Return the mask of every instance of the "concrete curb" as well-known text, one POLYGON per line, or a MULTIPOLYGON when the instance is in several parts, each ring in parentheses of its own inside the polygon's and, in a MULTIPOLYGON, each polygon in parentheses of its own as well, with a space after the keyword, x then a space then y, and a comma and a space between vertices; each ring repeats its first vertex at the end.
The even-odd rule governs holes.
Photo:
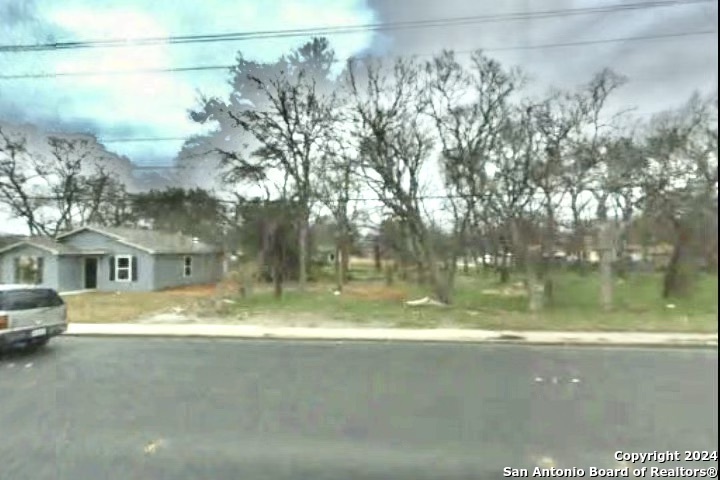
POLYGON ((58 292, 61 297, 68 296, 80 295, 88 293, 96 292, 98 290, 94 289, 85 289, 81 290, 69 291, 58 292))
POLYGON ((93 336, 219 338, 297 340, 435 342, 557 345, 619 346, 677 347, 718 347, 718 334, 618 332, 558 332, 536 331, 505 331, 454 329, 329 328, 289 327, 271 327, 250 325, 184 324, 69 324, 65 336, 93 336))

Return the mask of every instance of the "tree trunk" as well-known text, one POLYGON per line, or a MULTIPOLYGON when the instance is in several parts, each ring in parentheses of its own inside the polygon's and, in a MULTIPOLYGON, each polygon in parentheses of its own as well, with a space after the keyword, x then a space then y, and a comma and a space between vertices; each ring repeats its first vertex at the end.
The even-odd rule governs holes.
POLYGON ((474 252, 474 255, 473 264, 475 268, 475 273, 478 275, 484 273, 484 264, 485 263, 480 260, 479 259, 476 252, 474 252))
POLYGON ((541 255, 535 254, 528 254, 525 262, 526 268, 526 286, 528 294, 528 307, 530 312, 537 313, 541 312, 544 308, 546 294, 544 290, 544 286, 542 280, 542 275, 540 271, 541 267, 540 262, 542 262, 541 255))
POLYGON ((571 253, 575 258, 574 262, 574 267, 577 272, 581 274, 585 274, 585 262, 586 256, 585 248, 584 229, 582 226, 580 215, 580 210, 576 193, 571 199, 571 206, 573 229, 572 238, 572 242, 571 253))
POLYGON ((395 265, 387 262, 385 264, 385 277, 386 285, 391 287, 394 283, 394 281, 395 265))
POLYGON ((340 250, 341 260, 341 279, 344 284, 348 282, 349 276, 350 244, 347 232, 343 237, 340 250))
POLYGON ((599 255, 600 291, 600 300, 602 311, 608 311, 612 310, 613 304, 613 274, 612 270, 615 253, 614 241, 615 237, 612 224, 608 221, 607 208, 606 204, 607 200, 607 195, 600 195, 598 199, 597 217, 599 226, 596 243, 599 255))
POLYGON ((545 267, 543 264, 544 260, 543 255, 543 248, 536 246, 530 248, 526 245, 524 248, 523 261, 525 266, 526 276, 526 286, 528 298, 528 308, 531 313, 540 313, 545 307, 548 292, 547 291, 548 287, 544 281, 544 271, 545 267))
POLYGON ((543 291, 545 298, 545 302, 551 305, 554 299, 552 271, 554 267, 555 257, 555 226, 554 209, 550 203, 550 198, 547 198, 548 206, 546 207, 547 223, 541 249, 541 261, 540 280, 542 281, 543 291))
POLYGON ((688 227, 681 225, 679 221, 673 221, 676 233, 676 238, 671 259, 665 274, 663 285, 663 298, 680 297, 686 296, 690 292, 693 281, 693 270, 687 259, 688 253, 687 251, 690 239, 690 232, 688 227))
POLYGON ((503 252, 500 260, 498 269, 500 274, 500 284, 507 284, 510 279, 510 275, 508 263, 508 256, 506 252, 503 252))
POLYGON ((334 264, 336 279, 336 289, 338 292, 342 292, 344 282, 344 278, 342 268, 342 262, 340 258, 342 250, 340 244, 339 246, 340 240, 336 246, 334 260, 334 264))
MULTIPOLYGON (((502 256, 499 267, 500 271, 500 282, 503 284, 507 284, 510 280, 510 273, 509 256, 510 250, 508 247, 507 242, 504 238, 501 242, 500 253, 502 256)), ((496 256, 496 262, 497 260, 497 254, 496 256)))
POLYGON ((253 282, 251 269, 251 263, 246 263, 240 266, 241 274, 240 282, 241 282, 240 288, 240 292, 242 299, 252 295, 252 284, 253 282))
POLYGON ((445 275, 441 272, 437 262, 435 256, 432 252, 428 252, 428 271, 433 291, 439 302, 449 305, 452 300, 451 295, 452 283, 452 275, 455 269, 452 265, 445 273, 445 275))
POLYGON ((423 262, 417 260, 416 265, 416 273, 417 281, 419 285, 424 285, 427 281, 425 269, 423 262))
POLYGON ((269 242, 269 233, 266 226, 263 226, 261 232, 262 238, 260 248, 257 254, 256 263, 256 269, 254 273, 255 281, 261 284, 266 282, 265 274, 266 260, 267 253, 273 253, 267 250, 272 247, 269 242))
POLYGON ((518 267, 525 272, 525 285, 528 297, 528 308, 531 313, 539 313, 544 307, 544 298, 545 294, 542 283, 540 280, 540 274, 541 250, 530 251, 527 241, 523 237, 516 219, 510 221, 511 239, 518 267))
POLYGON ((376 241, 373 247, 374 264, 376 272, 378 272, 378 273, 382 271, 382 264, 381 251, 379 243, 376 241))
POLYGON ((540 312, 544 309, 544 296, 545 296, 542 285, 536 279, 532 273, 530 276, 530 281, 528 285, 529 296, 529 300, 528 307, 530 312, 536 314, 540 312))
POLYGON ((604 220, 600 225, 600 229, 598 237, 598 247, 600 258, 600 263, 599 267, 600 273, 600 301, 603 311, 611 311, 613 307, 613 286, 612 263, 615 256, 613 241, 614 234, 612 226, 608 221, 604 220))
POLYGON ((631 261, 626 252, 629 241, 629 233, 632 217, 632 209, 628 207, 623 209, 622 221, 618 228, 614 233, 614 238, 617 243, 617 251, 614 257, 617 260, 616 265, 616 274, 618 278, 627 279, 628 271, 631 267, 631 261))
POLYGON ((276 299, 281 299, 283 292, 283 281, 282 266, 277 262, 273 268, 274 295, 276 299))
POLYGON ((417 221, 415 231, 417 237, 416 249, 418 254, 424 262, 423 269, 429 281, 434 294, 437 300, 444 304, 451 304, 451 298, 452 282, 457 262, 456 252, 455 248, 451 253, 451 263, 445 271, 441 271, 433 244, 421 221, 417 221))
POLYGON ((298 258, 299 274, 298 287, 301 292, 305 291, 307 283, 308 271, 307 272, 308 256, 308 220, 306 215, 304 215, 300 222, 298 244, 298 258))
POLYGON ((275 299, 281 299, 283 292, 284 258, 284 254, 282 246, 283 237, 279 229, 275 231, 273 238, 273 251, 272 249, 273 257, 273 273, 274 293, 275 299))
POLYGON ((514 256, 515 263, 514 267, 518 269, 518 271, 527 271, 527 259, 528 255, 527 248, 527 243, 525 242, 516 219, 512 219, 510 222, 510 232, 511 234, 510 239, 514 256))
POLYGON ((401 280, 406 281, 407 281, 409 275, 408 272, 408 263, 405 258, 400 257, 402 258, 399 260, 400 266, 399 264, 400 276, 401 280))

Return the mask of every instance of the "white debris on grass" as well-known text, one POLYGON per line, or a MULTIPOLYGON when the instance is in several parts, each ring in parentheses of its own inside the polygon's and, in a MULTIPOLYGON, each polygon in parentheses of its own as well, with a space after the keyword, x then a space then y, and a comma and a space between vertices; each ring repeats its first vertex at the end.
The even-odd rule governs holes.
POLYGON ((158 439, 159 440, 154 440, 147 443, 144 448, 144 453, 149 455, 154 454, 156 453, 158 449, 162 444, 162 440, 158 439))
POLYGON ((446 306, 445 304, 432 299, 428 297, 424 297, 424 298, 416 300, 407 301, 404 303, 408 306, 446 306))
POLYGON ((166 312, 164 313, 159 313, 142 318, 138 320, 138 323, 160 324, 164 323, 169 324, 176 324, 193 323, 196 321, 183 313, 166 312))

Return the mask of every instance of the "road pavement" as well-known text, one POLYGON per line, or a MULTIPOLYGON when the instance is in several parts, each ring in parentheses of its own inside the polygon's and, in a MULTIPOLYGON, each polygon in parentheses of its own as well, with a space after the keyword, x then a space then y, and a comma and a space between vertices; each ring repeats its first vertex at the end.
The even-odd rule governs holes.
MULTIPOLYGON (((589 468, 637 468, 659 464, 624 464, 613 459, 617 451, 632 453, 660 451, 717 451, 717 349, 649 349, 421 343, 78 337, 57 339, 41 351, 6 354, 0 358, 0 480, 165 479, 253 480, 258 479, 503 479, 503 468, 515 468, 584 468, 585 478, 590 478, 589 468)), ((662 467, 718 467, 716 462, 666 462, 662 467)))

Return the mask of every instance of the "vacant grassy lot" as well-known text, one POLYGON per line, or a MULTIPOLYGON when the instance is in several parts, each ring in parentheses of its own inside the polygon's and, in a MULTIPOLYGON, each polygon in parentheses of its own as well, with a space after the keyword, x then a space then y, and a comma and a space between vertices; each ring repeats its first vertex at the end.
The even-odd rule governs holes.
POLYGON ((67 297, 70 322, 129 322, 152 313, 182 309, 204 319, 220 319, 234 323, 310 326, 327 325, 388 326, 414 328, 458 327, 488 329, 649 331, 717 332, 718 280, 716 276, 702 275, 690 297, 667 302, 660 298, 662 277, 658 274, 632 274, 625 280, 617 280, 615 310, 609 314, 600 311, 598 297, 598 277, 593 274, 582 276, 571 272, 555 273, 555 302, 538 316, 527 312, 527 301, 519 277, 504 285, 498 284, 496 275, 480 274, 462 275, 458 277, 454 304, 446 307, 428 306, 408 307, 405 302, 426 296, 428 292, 421 286, 399 281, 388 287, 364 268, 352 272, 355 280, 348 284, 340 295, 335 295, 332 281, 312 283, 304 294, 289 285, 282 300, 275 300, 269 287, 259 285, 248 298, 240 298, 236 288, 195 287, 160 292, 113 294, 98 293, 67 297))
POLYGON ((215 286, 199 286, 156 292, 101 293, 101 292, 67 296, 65 299, 68 311, 68 318, 69 322, 86 323, 115 323, 132 322, 150 313, 166 311, 173 309, 188 309, 194 306, 202 299, 212 298, 216 293, 215 286))
POLYGON ((496 276, 482 274, 458 276, 454 305, 445 307, 427 306, 409 307, 404 302, 426 296, 428 292, 416 285, 399 282, 390 287, 377 280, 358 280, 347 285, 341 295, 334 295, 332 284, 314 285, 304 294, 288 290, 280 301, 274 299, 270 291, 261 291, 245 299, 233 297, 234 304, 223 304, 220 314, 253 324, 253 319, 273 319, 284 324, 307 325, 334 323, 364 325, 384 325, 413 328, 435 328, 443 326, 490 329, 648 331, 717 332, 718 280, 716 276, 702 275, 691 297, 666 303, 660 296, 662 277, 658 274, 633 274, 626 280, 617 280, 615 310, 608 314, 599 309, 599 284, 597 275, 582 276, 572 273, 555 274, 555 302, 539 315, 528 313, 524 289, 516 278, 507 285, 498 284, 496 276))

